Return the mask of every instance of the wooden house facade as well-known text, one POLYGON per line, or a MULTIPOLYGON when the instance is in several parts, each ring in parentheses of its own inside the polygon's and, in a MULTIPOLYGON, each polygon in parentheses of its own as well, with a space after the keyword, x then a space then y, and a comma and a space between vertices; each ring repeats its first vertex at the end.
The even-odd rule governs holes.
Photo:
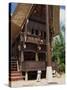
POLYGON ((53 37, 59 34, 59 6, 48 5, 32 4, 22 4, 18 3, 15 11, 11 17, 10 15, 9 22, 11 34, 10 37, 11 37, 10 46, 10 52, 9 69, 9 80, 19 80, 23 79, 26 80, 34 78, 37 79, 38 75, 38 71, 40 71, 41 75, 41 79, 42 78, 46 77, 50 82, 50 80, 52 77, 52 62, 51 58, 52 46, 52 41, 53 37))

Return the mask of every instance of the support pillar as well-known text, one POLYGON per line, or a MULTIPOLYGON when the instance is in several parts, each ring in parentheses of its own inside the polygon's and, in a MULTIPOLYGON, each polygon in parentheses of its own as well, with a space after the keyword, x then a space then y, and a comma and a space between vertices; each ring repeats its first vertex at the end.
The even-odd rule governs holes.
POLYGON ((25 61, 24 60, 24 53, 22 49, 21 54, 21 62, 25 61))
POLYGON ((24 53, 22 49, 21 52, 21 56, 20 67, 20 71, 22 71, 22 63, 24 60, 24 53))
POLYGON ((17 71, 20 71, 19 65, 17 60, 17 71))
POLYGON ((19 53, 19 59, 17 63, 19 71, 21 70, 21 45, 19 43, 18 47, 19 53), (19 64, 18 65, 18 63, 19 63, 19 64))
POLYGON ((35 58, 37 62, 38 60, 38 53, 36 51, 35 58))
POLYGON ((28 72, 25 72, 25 81, 29 80, 28 79, 28 72))
POLYGON ((46 71, 46 78, 48 83, 52 82, 52 66, 47 66, 46 71))
POLYGON ((37 81, 39 82, 41 78, 41 70, 38 70, 37 73, 37 81))
POLYGON ((46 78, 48 83, 52 82, 52 71, 51 58, 51 52, 50 47, 51 49, 50 44, 50 39, 49 26, 49 16, 48 5, 46 5, 46 38, 47 50, 47 63, 46 74, 46 78))
POLYGON ((27 27, 29 20, 27 19, 25 26, 24 38, 25 42, 26 42, 27 38, 27 27))

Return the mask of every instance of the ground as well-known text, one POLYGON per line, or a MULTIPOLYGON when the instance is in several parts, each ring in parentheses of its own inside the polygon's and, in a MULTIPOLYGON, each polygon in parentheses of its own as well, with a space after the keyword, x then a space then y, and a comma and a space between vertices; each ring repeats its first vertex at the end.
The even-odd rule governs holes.
POLYGON ((21 87, 25 86, 23 87, 30 86, 41 86, 48 85, 52 84, 50 85, 60 84, 64 84, 65 82, 65 74, 63 74, 59 77, 55 77, 53 78, 51 83, 47 83, 47 80, 45 79, 41 79, 40 83, 39 81, 38 83, 37 80, 30 80, 26 81, 22 80, 18 81, 12 81, 11 85, 13 85, 10 87, 21 87))

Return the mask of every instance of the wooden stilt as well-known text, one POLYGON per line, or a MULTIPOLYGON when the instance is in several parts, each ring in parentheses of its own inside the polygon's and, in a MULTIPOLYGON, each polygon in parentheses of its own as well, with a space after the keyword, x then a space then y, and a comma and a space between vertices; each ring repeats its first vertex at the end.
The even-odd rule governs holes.
POLYGON ((25 81, 29 80, 28 79, 28 72, 26 72, 25 75, 25 81))
POLYGON ((24 38, 25 42, 26 42, 27 36, 27 28, 29 20, 27 19, 25 26, 24 38))
POLYGON ((24 60, 24 53, 22 49, 21 54, 21 62, 25 61, 24 60))
POLYGON ((46 37, 47 49, 47 64, 46 73, 46 77, 49 83, 50 82, 52 81, 52 72, 51 59, 51 52, 50 47, 51 49, 50 44, 50 40, 49 27, 49 18, 48 14, 49 16, 48 5, 46 5, 46 37))
POLYGON ((37 73, 37 81, 40 81, 41 77, 41 70, 38 70, 37 73))
POLYGON ((37 62, 38 60, 38 53, 36 51, 35 58, 37 62))

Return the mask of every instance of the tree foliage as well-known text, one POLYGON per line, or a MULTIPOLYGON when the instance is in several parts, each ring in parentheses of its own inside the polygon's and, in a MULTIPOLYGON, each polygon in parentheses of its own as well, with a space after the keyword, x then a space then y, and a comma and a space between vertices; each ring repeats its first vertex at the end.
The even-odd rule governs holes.
POLYGON ((57 66, 57 70, 60 72, 65 72, 65 41, 64 36, 62 32, 60 32, 59 36, 55 37, 53 41, 53 45, 52 58, 53 61, 56 62, 57 66))

